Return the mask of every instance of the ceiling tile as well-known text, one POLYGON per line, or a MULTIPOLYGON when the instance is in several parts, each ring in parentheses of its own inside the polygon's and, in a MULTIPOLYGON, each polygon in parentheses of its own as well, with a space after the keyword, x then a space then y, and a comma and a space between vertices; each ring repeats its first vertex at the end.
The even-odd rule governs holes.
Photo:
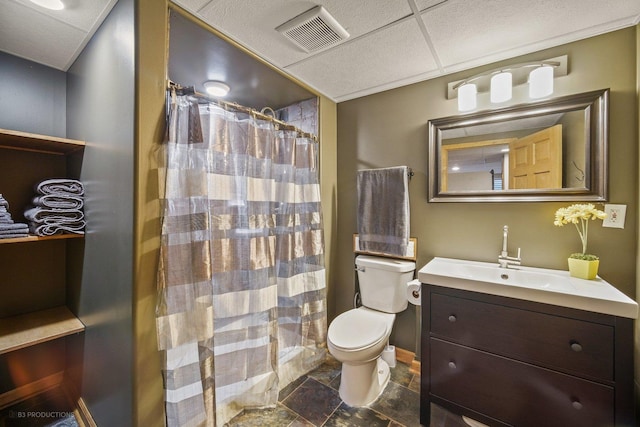
POLYGON ((87 33, 79 29, 62 23, 46 15, 14 2, 6 2, 1 6, 0 21, 0 50, 27 59, 61 70, 65 69, 70 58, 74 56, 76 52, 80 48, 87 33))
POLYGON ((426 11, 422 16, 438 56, 444 67, 449 67, 449 71, 484 64, 554 46, 597 34, 599 26, 607 24, 600 32, 609 31, 631 25, 640 12, 640 1, 600 0, 548 0, 528 1, 494 0, 478 1, 450 0, 440 6, 426 11))
POLYGON ((36 12, 47 16, 55 20, 66 24, 88 33, 93 31, 104 19, 118 0, 93 0, 89 1, 75 0, 65 0, 65 9, 58 11, 50 10, 38 6, 27 0, 13 0, 36 12))
POLYGON ((286 68, 290 72, 334 99, 339 100, 343 97, 359 96, 399 86, 404 82, 415 79, 437 71, 437 66, 426 45, 422 34, 417 23, 413 18, 344 44, 319 55, 286 68))
POLYGON ((275 65, 283 67, 317 54, 317 52, 309 54, 300 49, 275 30, 280 25, 317 5, 322 5, 350 34, 348 41, 396 21, 411 14, 411 10, 406 0, 386 0, 368 1, 365 6, 360 2, 337 0, 323 0, 315 2, 283 0, 256 1, 252 0, 216 0, 203 7, 199 14, 206 22, 218 29, 254 52, 259 52, 262 57, 275 65))
POLYGON ((211 2, 209 0, 173 0, 173 2, 182 7, 186 10, 196 15, 199 10, 205 5, 211 2))

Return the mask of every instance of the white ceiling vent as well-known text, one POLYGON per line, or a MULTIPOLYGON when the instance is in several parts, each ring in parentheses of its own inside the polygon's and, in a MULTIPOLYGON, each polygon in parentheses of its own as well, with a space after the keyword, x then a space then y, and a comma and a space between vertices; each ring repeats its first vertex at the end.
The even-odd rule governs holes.
POLYGON ((348 38, 350 34, 321 6, 317 6, 277 27, 276 30, 280 32, 295 44, 307 52, 313 52, 338 43, 348 38))

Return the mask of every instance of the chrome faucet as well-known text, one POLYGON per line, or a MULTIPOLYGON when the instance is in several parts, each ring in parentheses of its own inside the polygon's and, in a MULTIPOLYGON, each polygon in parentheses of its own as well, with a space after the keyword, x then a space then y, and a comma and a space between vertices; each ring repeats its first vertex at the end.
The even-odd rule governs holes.
POLYGON ((506 224, 503 228, 503 241, 502 250, 498 258, 498 262, 501 268, 509 268, 509 266, 516 266, 521 264, 521 250, 519 247, 518 250, 517 257, 510 257, 508 254, 508 227, 506 224))

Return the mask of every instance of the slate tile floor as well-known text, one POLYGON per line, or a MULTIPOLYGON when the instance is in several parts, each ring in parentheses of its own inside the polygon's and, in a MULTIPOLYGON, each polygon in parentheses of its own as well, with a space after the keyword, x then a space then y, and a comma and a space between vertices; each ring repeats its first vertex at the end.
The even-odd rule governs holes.
POLYGON ((24 401, 11 406, 0 411, 0 427, 80 427, 72 412, 72 406, 62 390, 55 388, 44 392, 24 401))
MULTIPOLYGON (((401 363, 391 370, 391 379, 380 398, 368 407, 362 408, 350 407, 340 400, 338 390, 340 379, 341 363, 329 356, 324 364, 314 371, 298 379, 281 391, 278 404, 275 409, 246 410, 228 423, 229 427, 348 427, 419 427, 419 393, 420 377, 411 373, 408 365, 401 363)), ((461 418, 434 405, 431 412, 431 427, 468 427, 461 418)))

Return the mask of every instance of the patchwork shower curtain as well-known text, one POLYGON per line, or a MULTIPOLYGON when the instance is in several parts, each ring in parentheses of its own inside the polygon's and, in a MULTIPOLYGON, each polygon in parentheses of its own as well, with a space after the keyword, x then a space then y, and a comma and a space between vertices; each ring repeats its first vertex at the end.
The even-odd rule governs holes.
POLYGON ((299 137, 295 131, 277 130, 273 122, 226 110, 212 103, 202 105, 190 96, 173 96, 171 104, 168 142, 165 147, 162 231, 158 279, 157 331, 160 351, 165 355, 164 379, 167 426, 221 426, 245 408, 275 406, 279 389, 320 365, 326 354, 326 297, 323 237, 317 162, 317 144, 312 140, 299 137))

